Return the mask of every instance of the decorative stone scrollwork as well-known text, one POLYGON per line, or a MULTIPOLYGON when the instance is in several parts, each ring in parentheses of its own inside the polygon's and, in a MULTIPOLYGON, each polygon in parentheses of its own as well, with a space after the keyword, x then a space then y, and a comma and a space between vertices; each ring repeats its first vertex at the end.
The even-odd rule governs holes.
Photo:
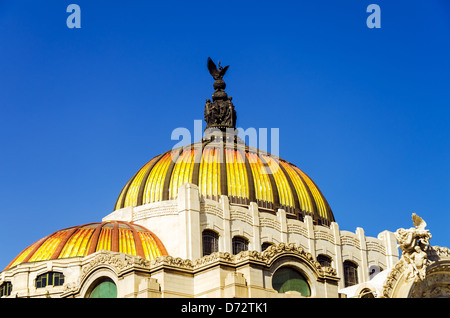
POLYGON ((234 255, 227 253, 220 252, 216 252, 198 259, 194 261, 193 266, 197 268, 217 261, 228 262, 232 263, 235 259, 234 255))
POLYGON ((293 255, 299 258, 313 269, 320 278, 327 279, 337 280, 336 271, 330 267, 323 267, 315 259, 312 254, 307 252, 301 247, 299 247, 294 244, 286 244, 282 243, 280 244, 271 246, 263 252, 253 251, 243 251, 236 255, 230 253, 216 252, 193 261, 188 259, 183 259, 179 257, 163 256, 154 259, 150 261, 146 259, 121 253, 105 251, 99 251, 90 258, 82 265, 80 279, 75 282, 68 283, 64 286, 63 297, 70 297, 75 295, 80 292, 82 283, 95 271, 102 268, 108 268, 113 271, 119 277, 133 270, 146 271, 150 273, 155 270, 166 267, 193 273, 198 270, 202 270, 206 267, 220 263, 224 263, 230 266, 239 266, 247 262, 256 262, 269 268, 277 257, 288 255, 293 255))
POLYGON ((114 269, 116 273, 118 273, 125 269, 133 266, 134 265, 147 266, 149 265, 147 260, 138 257, 134 257, 126 254, 113 254, 106 252, 99 254, 93 259, 88 263, 82 267, 82 273, 81 278, 85 277, 93 268, 106 265, 114 269))
POLYGON ((192 269, 194 266, 192 261, 188 259, 183 259, 179 257, 165 256, 161 256, 151 261, 151 267, 159 266, 164 265, 169 266, 173 266, 186 269, 192 269))
POLYGON ((125 271, 131 268, 143 268, 150 269, 150 263, 148 260, 138 257, 120 253, 115 253, 107 251, 99 251, 90 258, 82 265, 80 278, 73 282, 66 283, 63 287, 62 297, 69 297, 77 294, 80 290, 82 282, 93 272, 98 269, 103 267, 107 267, 115 272, 118 276, 125 271))
POLYGON ((235 256, 237 261, 246 260, 252 260, 264 262, 269 267, 271 263, 276 257, 288 253, 292 253, 299 256, 313 268, 317 271, 319 275, 333 276, 337 275, 335 270, 331 267, 325 267, 321 266, 319 262, 314 258, 312 254, 307 252, 301 247, 299 247, 292 243, 287 244, 283 243, 279 243, 281 244, 271 246, 261 253, 256 251, 244 251, 235 256))
POLYGON ((316 270, 319 275, 332 276, 337 276, 335 269, 321 266, 310 253, 306 252, 303 248, 299 247, 294 244, 289 244, 279 243, 281 244, 271 246, 263 252, 253 251, 243 251, 236 255, 231 254, 227 252, 216 252, 193 261, 186 259, 176 258, 168 256, 159 257, 151 261, 150 266, 152 268, 165 265, 178 267, 188 269, 196 270, 201 268, 218 262, 227 263, 231 265, 249 261, 255 262, 259 262, 268 267, 276 257, 288 253, 294 254, 300 257, 313 268, 316 270))
POLYGON ((75 293, 79 288, 80 284, 80 280, 75 281, 77 282, 66 283, 63 287, 63 291, 62 293, 63 295, 66 294, 75 293))

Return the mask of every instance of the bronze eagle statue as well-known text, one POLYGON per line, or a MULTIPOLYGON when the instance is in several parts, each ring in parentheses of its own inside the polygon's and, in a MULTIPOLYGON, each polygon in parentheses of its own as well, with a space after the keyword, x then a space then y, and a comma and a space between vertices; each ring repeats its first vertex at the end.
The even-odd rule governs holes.
POLYGON ((229 65, 222 67, 220 64, 220 60, 218 63, 219 67, 218 69, 215 63, 214 63, 210 57, 208 57, 207 62, 207 66, 210 73, 215 80, 221 80, 225 74, 229 66, 229 65))

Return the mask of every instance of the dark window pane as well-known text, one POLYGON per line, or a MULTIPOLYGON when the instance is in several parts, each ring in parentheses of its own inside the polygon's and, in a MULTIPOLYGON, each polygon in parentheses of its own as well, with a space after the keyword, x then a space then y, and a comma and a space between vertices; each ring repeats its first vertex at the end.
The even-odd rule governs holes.
POLYGON ((262 244, 261 249, 262 253, 264 251, 269 247, 273 245, 274 244, 266 242, 262 244))
POLYGON ((36 288, 42 288, 48 286, 46 285, 55 286, 60 286, 64 284, 64 276, 62 273, 56 272, 50 272, 43 274, 39 275, 36 279, 36 288))
POLYGON ((245 251, 248 250, 248 242, 245 238, 241 237, 233 237, 232 242, 232 244, 233 254, 237 254, 241 252, 241 251, 245 251))
POLYGON ((6 296, 10 296, 12 291, 12 286, 11 282, 4 282, 0 287, 0 297, 6 296))
POLYGON ((321 266, 326 267, 331 267, 332 261, 333 260, 329 257, 321 254, 317 257, 317 261, 319 262, 321 266))
POLYGON ((218 245, 219 237, 217 233, 213 231, 209 230, 205 230, 202 234, 203 254, 205 256, 213 253, 218 252, 218 245))
POLYGON ((345 261, 344 264, 344 279, 345 287, 352 286, 358 284, 357 265, 354 263, 350 261, 345 261))

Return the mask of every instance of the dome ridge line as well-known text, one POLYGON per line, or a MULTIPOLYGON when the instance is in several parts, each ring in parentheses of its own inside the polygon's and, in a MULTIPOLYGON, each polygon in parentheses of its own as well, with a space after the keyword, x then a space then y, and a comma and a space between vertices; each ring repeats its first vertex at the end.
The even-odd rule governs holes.
POLYGON ((98 241, 101 231, 102 227, 109 222, 102 222, 98 224, 92 235, 92 236, 88 252, 87 255, 94 253, 96 250, 96 246, 97 248, 98 241))
POLYGON ((133 239, 135 244, 136 252, 140 257, 145 258, 145 255, 142 243, 139 237, 139 236, 138 232, 133 224, 124 222, 119 222, 122 224, 126 224, 131 230, 133 234, 133 239))
POLYGON ((146 183, 149 175, 150 175, 151 171, 155 165, 156 164, 157 164, 166 153, 164 153, 158 156, 156 156, 151 160, 155 159, 153 163, 151 164, 150 165, 147 170, 141 181, 141 183, 139 187, 139 190, 137 198, 137 206, 144 204, 143 201, 143 197, 146 183))
POLYGON ((38 241, 32 251, 26 256, 22 262, 28 262, 29 258, 30 260, 31 258, 42 245, 45 241, 57 232, 55 232, 43 238, 38 241))
POLYGON ((52 236, 54 233, 51 234, 46 236, 42 238, 38 241, 29 245, 24 249, 23 248, 22 252, 17 255, 8 265, 4 270, 9 269, 14 263, 22 254, 23 253, 33 245, 35 245, 34 247, 28 254, 24 259, 22 262, 27 262, 32 256, 48 238, 52 236))
POLYGON ((119 202, 118 202, 120 198, 123 200, 121 200, 120 204, 119 209, 123 208, 125 204, 125 199, 129 189, 131 185, 141 169, 146 165, 143 165, 133 176, 128 182, 123 190, 123 194, 122 198, 121 198, 120 194, 116 202, 115 208, 119 202))
POLYGON ((280 207, 279 190, 276 183, 272 172, 267 161, 262 157, 264 156, 259 156, 260 159, 268 175, 272 189, 273 199, 274 210, 277 211, 280 207))
MULTIPOLYGON (((193 174, 192 177, 192 183, 198 186, 199 186, 199 183, 200 163, 202 159, 203 152, 207 144, 208 144, 212 141, 210 140, 208 140, 202 139, 201 144, 201 151, 199 151, 194 160, 193 174)), ((194 143, 194 145, 197 145, 199 143, 194 143)))
POLYGON ((311 178, 303 171, 304 174, 308 176, 308 177, 312 183, 316 188, 322 198, 324 202, 327 214, 327 220, 328 218, 330 222, 334 222, 334 217, 332 213, 331 207, 330 207, 328 202, 320 189, 317 185, 312 178, 311 178))
POLYGON ((67 242, 79 228, 83 227, 80 225, 81 226, 76 226, 69 229, 62 240, 59 242, 56 248, 50 258, 50 260, 57 259, 61 252, 63 248, 67 242))
MULTIPOLYGON (((249 189, 249 199, 248 197, 249 202, 257 202, 256 197, 256 193, 254 177, 247 154, 249 152, 248 148, 243 150, 243 155, 246 169, 249 189)), ((238 151, 242 151, 240 150, 235 150, 238 151)))
POLYGON ((288 174, 286 170, 281 163, 279 163, 279 167, 282 171, 286 178, 292 193, 293 198, 294 202, 294 211, 297 219, 303 221, 303 216, 301 216, 301 210, 299 201, 297 195, 293 195, 296 193, 296 190, 292 180, 288 174))
POLYGON ((113 223, 112 237, 111 246, 111 251, 115 252, 119 252, 119 226, 117 222, 110 222, 113 223))
POLYGON ((227 165, 226 157, 226 153, 225 146, 221 147, 220 148, 220 156, 219 160, 220 164, 220 168, 221 186, 221 195, 225 195, 228 196, 228 183, 227 168, 226 163, 227 165))
POLYGON ((313 195, 307 183, 304 179, 302 175, 295 169, 293 169, 294 173, 296 173, 302 181, 304 183, 306 191, 307 192, 310 199, 311 205, 313 210, 312 213, 312 217, 315 223, 318 223, 318 209, 313 195))
POLYGON ((172 175, 173 169, 177 161, 184 149, 185 148, 181 147, 177 149, 176 150, 177 152, 174 158, 173 153, 175 150, 170 151, 171 153, 171 160, 169 164, 169 166, 166 172, 163 183, 162 196, 162 201, 169 200, 169 193, 170 181, 172 177, 172 175))

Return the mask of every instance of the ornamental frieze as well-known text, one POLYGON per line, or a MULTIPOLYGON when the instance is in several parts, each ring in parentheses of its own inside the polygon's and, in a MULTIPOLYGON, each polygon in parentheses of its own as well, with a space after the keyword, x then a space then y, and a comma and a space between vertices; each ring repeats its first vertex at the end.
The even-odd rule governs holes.
POLYGON ((162 256, 157 258, 156 258, 151 261, 151 267, 164 266, 164 265, 186 269, 192 269, 193 267, 193 263, 191 260, 187 259, 183 259, 179 257, 166 256, 162 256))
POLYGON ((118 275, 122 270, 132 267, 135 265, 140 266, 148 266, 148 261, 144 259, 138 257, 134 257, 126 254, 121 254, 113 253, 106 251, 102 251, 93 258, 93 259, 86 264, 82 266, 81 275, 82 279, 91 272, 94 268, 107 265, 108 267, 113 268, 118 275))
POLYGON ((188 259, 183 259, 179 257, 165 256, 158 257, 150 261, 141 257, 124 254, 105 251, 98 252, 92 259, 82 266, 81 274, 81 280, 96 268, 106 266, 112 268, 118 276, 123 272, 132 269, 145 269, 150 271, 157 267, 166 266, 177 267, 181 269, 190 269, 188 270, 200 269, 205 266, 220 262, 232 265, 248 261, 259 262, 269 267, 274 259, 285 254, 294 254, 302 259, 322 275, 336 276, 336 272, 333 268, 323 267, 320 264, 310 253, 292 243, 288 244, 280 243, 281 244, 269 246, 264 252, 252 251, 243 251, 236 255, 226 252, 216 252, 193 261, 188 259))

